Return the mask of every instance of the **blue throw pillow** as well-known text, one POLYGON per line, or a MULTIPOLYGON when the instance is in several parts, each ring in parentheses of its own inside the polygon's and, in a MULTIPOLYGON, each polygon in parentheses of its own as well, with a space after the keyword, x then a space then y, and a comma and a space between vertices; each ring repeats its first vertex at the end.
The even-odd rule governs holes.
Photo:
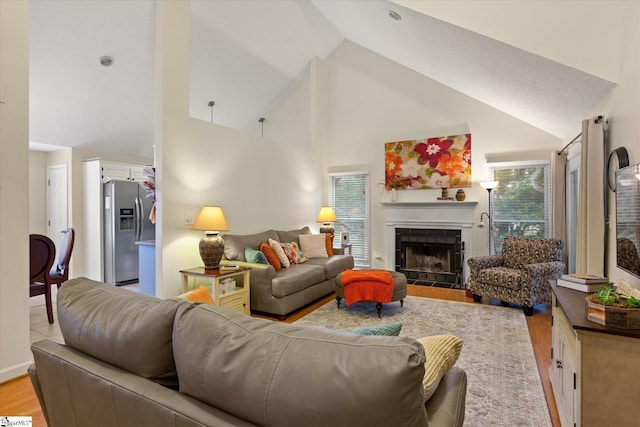
POLYGON ((266 257, 261 251, 253 249, 249 247, 245 247, 245 258, 247 262, 253 263, 268 264, 268 261, 266 257))
POLYGON ((362 335, 374 335, 395 336, 399 336, 402 327, 402 323, 398 322, 399 323, 392 323, 376 325, 361 328, 353 330, 350 332, 362 335))

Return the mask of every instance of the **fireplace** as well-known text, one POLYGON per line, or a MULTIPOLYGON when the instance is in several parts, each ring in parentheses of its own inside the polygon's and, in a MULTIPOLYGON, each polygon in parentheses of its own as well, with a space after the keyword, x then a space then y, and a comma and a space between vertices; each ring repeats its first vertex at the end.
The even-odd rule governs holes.
POLYGON ((395 260, 396 260, 395 270, 404 273, 409 283, 421 285, 426 285, 452 287, 462 287, 463 281, 464 243, 461 238, 461 230, 431 229, 396 228, 395 248, 396 252, 395 260))
POLYGON ((407 276, 409 283, 463 288, 470 271, 465 259, 472 258, 473 244, 473 212, 477 202, 473 201, 438 201, 434 202, 382 202, 385 211, 386 235, 386 268, 402 272, 407 276), (404 243, 395 237, 405 235, 404 243))

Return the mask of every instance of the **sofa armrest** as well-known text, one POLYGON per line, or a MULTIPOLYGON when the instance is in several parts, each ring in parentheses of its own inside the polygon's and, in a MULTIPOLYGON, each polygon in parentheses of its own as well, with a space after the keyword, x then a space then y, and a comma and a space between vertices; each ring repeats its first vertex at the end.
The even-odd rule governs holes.
POLYGON ((269 264, 252 263, 243 261, 231 260, 221 260, 220 265, 236 265, 243 267, 250 268, 250 282, 251 288, 268 286, 270 291, 272 278, 273 279, 276 275, 275 269, 269 264))
POLYGON ((233 260, 223 259, 220 261, 220 265, 237 265, 241 267, 244 267, 254 269, 268 269, 269 265, 267 264, 253 263, 245 261, 233 260))
POLYGON ((45 401, 37 371, 35 364, 35 362, 29 366, 28 371, 29 376, 33 387, 37 397, 47 425, 51 425, 48 416, 47 409, 45 405, 45 401))
POLYGON ((467 379, 466 372, 461 368, 454 366, 446 372, 441 380, 439 385, 434 394, 425 404, 428 417, 429 427, 448 427, 452 426, 459 427, 463 426, 465 413, 465 406, 467 386, 467 379))
POLYGON ((501 255, 494 255, 490 256, 482 256, 474 257, 470 258, 467 262, 468 266, 469 266, 471 275, 477 274, 483 269, 501 266, 504 265, 504 257, 501 255))

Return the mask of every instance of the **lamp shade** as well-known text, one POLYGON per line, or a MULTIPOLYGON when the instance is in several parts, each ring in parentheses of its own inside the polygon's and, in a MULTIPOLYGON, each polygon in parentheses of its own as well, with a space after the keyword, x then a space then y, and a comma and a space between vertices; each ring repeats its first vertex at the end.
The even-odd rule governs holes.
POLYGON ((204 264, 205 270, 215 269, 219 268, 219 263, 224 251, 224 240, 218 234, 219 231, 228 231, 228 226, 221 208, 217 206, 204 206, 201 210, 191 229, 205 231, 205 235, 200 241, 199 248, 200 255, 204 264))
POLYGON ((229 229, 222 210, 219 206, 203 206, 192 227, 193 230, 212 231, 228 231, 229 229))
POLYGON ((338 221, 334 211, 332 207, 322 207, 317 217, 316 222, 321 223, 326 223, 338 221))
POLYGON ((485 182, 480 182, 480 185, 485 189, 490 191, 498 186, 499 182, 500 181, 483 181, 485 182))

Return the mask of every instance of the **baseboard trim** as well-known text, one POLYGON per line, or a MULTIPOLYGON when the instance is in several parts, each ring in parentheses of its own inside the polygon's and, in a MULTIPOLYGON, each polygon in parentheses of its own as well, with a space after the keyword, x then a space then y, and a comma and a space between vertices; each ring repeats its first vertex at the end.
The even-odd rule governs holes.
POLYGON ((33 363, 33 360, 29 360, 29 361, 8 367, 4 369, 0 370, 0 385, 8 381, 27 375, 29 366, 33 363))

